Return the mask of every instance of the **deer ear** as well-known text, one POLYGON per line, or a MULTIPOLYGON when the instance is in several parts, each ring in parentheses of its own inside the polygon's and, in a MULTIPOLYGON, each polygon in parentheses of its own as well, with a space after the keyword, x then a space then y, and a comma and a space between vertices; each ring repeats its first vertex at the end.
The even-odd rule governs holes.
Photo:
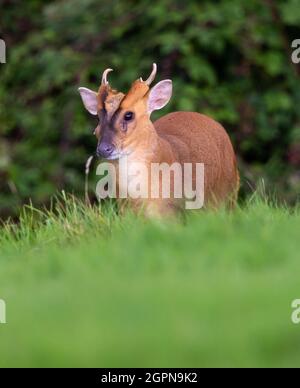
POLYGON ((90 113, 93 115, 97 115, 97 108, 98 102, 97 97, 97 93, 91 90, 84 87, 80 87, 78 90, 81 96, 83 103, 85 107, 88 111, 90 113))
POLYGON ((151 114, 154 110, 158 110, 164 107, 169 101, 172 95, 172 81, 170 80, 165 80, 161 81, 153 87, 150 91, 148 101, 148 113, 151 114))

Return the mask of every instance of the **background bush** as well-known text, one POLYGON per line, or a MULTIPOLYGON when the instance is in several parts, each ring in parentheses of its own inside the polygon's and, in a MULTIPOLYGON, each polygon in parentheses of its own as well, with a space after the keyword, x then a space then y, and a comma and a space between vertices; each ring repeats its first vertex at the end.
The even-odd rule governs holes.
POLYGON ((19 205, 31 198, 36 203, 47 203, 51 195, 61 188, 82 195, 84 162, 95 149, 95 140, 91 135, 95 122, 83 109, 77 90, 80 85, 96 88, 104 68, 112 67, 116 70, 109 79, 116 88, 125 91, 134 79, 148 74, 154 61, 159 65, 158 80, 169 76, 174 82, 174 97, 162 114, 174 110, 195 110, 212 116, 226 127, 234 141, 243 175, 243 193, 251 191, 259 178, 265 178, 266 186, 276 190, 279 196, 292 203, 296 201, 300 186, 300 85, 299 81, 300 67, 291 62, 291 41, 300 37, 300 9, 298 0, 271 1, 251 0, 188 1, 163 0, 155 2, 143 1, 62 0, 58 1, 44 0, 1 0, 0 37, 7 42, 7 64, 0 67, 0 216, 14 215, 19 205))

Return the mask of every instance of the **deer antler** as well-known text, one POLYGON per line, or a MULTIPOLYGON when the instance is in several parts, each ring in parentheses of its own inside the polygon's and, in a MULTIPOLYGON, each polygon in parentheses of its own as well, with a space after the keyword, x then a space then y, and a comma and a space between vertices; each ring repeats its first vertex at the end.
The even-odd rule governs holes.
POLYGON ((140 81, 145 83, 146 85, 150 86, 150 85, 153 81, 156 75, 157 70, 157 66, 156 63, 153 63, 153 66, 152 71, 150 75, 146 81, 143 81, 142 77, 141 79, 140 77, 140 81))
POLYGON ((113 71, 114 70, 109 68, 107 69, 103 72, 102 79, 102 85, 107 85, 110 83, 107 80, 107 76, 109 72, 113 71))

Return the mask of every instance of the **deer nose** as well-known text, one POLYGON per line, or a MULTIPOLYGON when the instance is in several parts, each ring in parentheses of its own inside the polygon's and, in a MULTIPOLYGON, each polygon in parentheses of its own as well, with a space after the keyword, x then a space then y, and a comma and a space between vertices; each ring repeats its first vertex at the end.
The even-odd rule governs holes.
POLYGON ((114 145, 108 143, 102 142, 97 148, 97 149, 96 153, 98 157, 107 158, 112 154, 115 149, 114 145))

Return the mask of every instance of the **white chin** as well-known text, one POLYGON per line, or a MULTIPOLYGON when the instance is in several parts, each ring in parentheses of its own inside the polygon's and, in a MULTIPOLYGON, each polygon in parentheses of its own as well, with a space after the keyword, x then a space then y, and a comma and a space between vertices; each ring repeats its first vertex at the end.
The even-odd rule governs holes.
POLYGON ((122 156, 119 154, 114 154, 116 155, 112 155, 106 158, 106 160, 116 160, 120 158, 122 156))

